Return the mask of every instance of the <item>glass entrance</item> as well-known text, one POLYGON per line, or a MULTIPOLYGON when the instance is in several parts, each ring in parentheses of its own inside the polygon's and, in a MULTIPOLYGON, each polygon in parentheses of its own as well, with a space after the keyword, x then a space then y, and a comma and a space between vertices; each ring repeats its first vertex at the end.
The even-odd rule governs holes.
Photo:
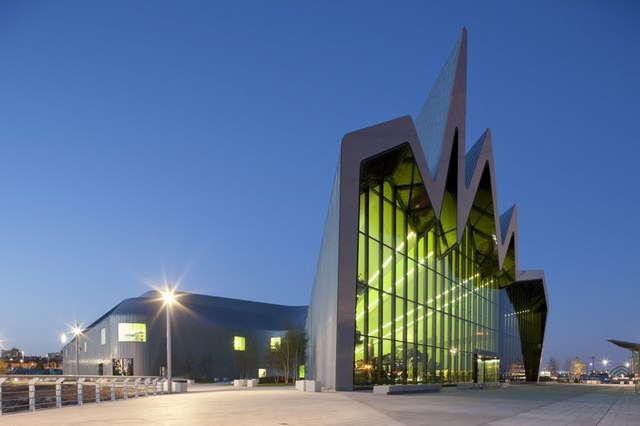
POLYGON ((475 371, 475 383, 490 383, 499 381, 500 361, 497 357, 491 357, 477 356, 476 360, 475 371))

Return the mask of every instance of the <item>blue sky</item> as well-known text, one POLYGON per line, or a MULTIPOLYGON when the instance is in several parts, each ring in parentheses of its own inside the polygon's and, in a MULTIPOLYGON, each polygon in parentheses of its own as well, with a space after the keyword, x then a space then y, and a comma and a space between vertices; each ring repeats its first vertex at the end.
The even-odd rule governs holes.
POLYGON ((640 232, 635 222, 640 204, 635 167, 640 150, 635 130, 640 114, 640 6, 634 1, 500 2, 352 2, 271 1, 267 2, 151 1, 3 1, 0 12, 0 338, 33 354, 59 349, 58 337, 75 319, 89 323, 123 299, 144 293, 150 283, 181 279, 184 290, 229 297, 301 305, 308 302, 340 141, 344 133, 418 111, 463 26, 469 30, 468 116, 467 147, 489 126, 493 131, 500 210, 515 202, 519 205, 520 268, 545 268, 551 309, 545 354, 563 360, 573 355, 607 357, 619 365, 627 354, 606 342, 607 338, 640 341, 637 323, 638 278, 635 259, 640 232))

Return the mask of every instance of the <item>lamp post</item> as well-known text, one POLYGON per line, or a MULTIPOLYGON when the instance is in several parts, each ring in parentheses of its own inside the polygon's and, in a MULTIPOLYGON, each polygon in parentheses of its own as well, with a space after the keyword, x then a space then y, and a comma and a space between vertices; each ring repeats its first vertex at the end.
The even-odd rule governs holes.
POLYGON ((609 361, 607 359, 603 359, 602 362, 603 366, 605 370, 605 372, 607 371, 606 368, 609 361))
POLYGON ((167 363, 166 373, 168 385, 168 392, 172 394, 172 369, 171 360, 172 356, 171 347, 171 307, 175 300, 174 290, 169 287, 165 291, 161 292, 163 301, 166 308, 166 341, 167 363))
POLYGON ((79 377, 79 338, 81 334, 81 330, 77 323, 76 322, 73 332, 75 336, 76 367, 76 373, 79 377))

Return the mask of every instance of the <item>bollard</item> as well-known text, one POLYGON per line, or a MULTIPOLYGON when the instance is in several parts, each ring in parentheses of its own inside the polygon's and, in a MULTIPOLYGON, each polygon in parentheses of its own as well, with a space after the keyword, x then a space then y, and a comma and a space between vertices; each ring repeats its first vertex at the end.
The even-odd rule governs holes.
POLYGON ((166 379, 162 379, 160 382, 161 388, 160 386, 161 391, 161 395, 164 395, 165 391, 164 393, 164 385, 167 381, 166 379))
POLYGON ((125 379, 123 383, 123 395, 125 400, 129 399, 128 398, 128 384, 130 379, 125 379))
POLYGON ((145 378, 144 381, 144 396, 147 397, 149 393, 149 386, 150 380, 149 378, 145 378))
POLYGON ((2 384, 8 379, 4 378, 0 378, 0 416, 2 416, 2 384))
POLYGON ((111 391, 111 399, 112 401, 116 401, 116 380, 118 379, 113 379, 110 381, 111 391))
POLYGON ((63 383, 65 379, 64 378, 60 378, 56 380, 55 385, 56 409, 57 408, 61 408, 62 406, 62 383, 63 383))
POLYGON ((157 396, 157 385, 158 379, 156 378, 151 381, 153 388, 153 395, 156 396, 157 396))
POLYGON ((77 381, 77 404, 80 406, 84 405, 83 404, 83 384, 86 379, 84 378, 79 378, 77 381))
POLYGON ((100 403, 101 401, 101 386, 104 379, 97 379, 95 383, 95 399, 96 403, 100 403))
POLYGON ((36 409, 36 398, 35 385, 39 380, 38 378, 34 378, 28 382, 29 386, 28 388, 29 390, 28 395, 29 393, 29 411, 34 412, 36 409))

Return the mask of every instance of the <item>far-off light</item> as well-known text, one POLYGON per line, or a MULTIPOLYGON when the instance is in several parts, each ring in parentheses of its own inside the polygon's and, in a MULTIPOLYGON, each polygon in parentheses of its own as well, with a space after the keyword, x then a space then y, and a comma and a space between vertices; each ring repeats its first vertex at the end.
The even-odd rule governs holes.
POLYGON ((60 340, 62 344, 66 344, 68 340, 68 339, 65 333, 62 333, 60 337, 60 340))

